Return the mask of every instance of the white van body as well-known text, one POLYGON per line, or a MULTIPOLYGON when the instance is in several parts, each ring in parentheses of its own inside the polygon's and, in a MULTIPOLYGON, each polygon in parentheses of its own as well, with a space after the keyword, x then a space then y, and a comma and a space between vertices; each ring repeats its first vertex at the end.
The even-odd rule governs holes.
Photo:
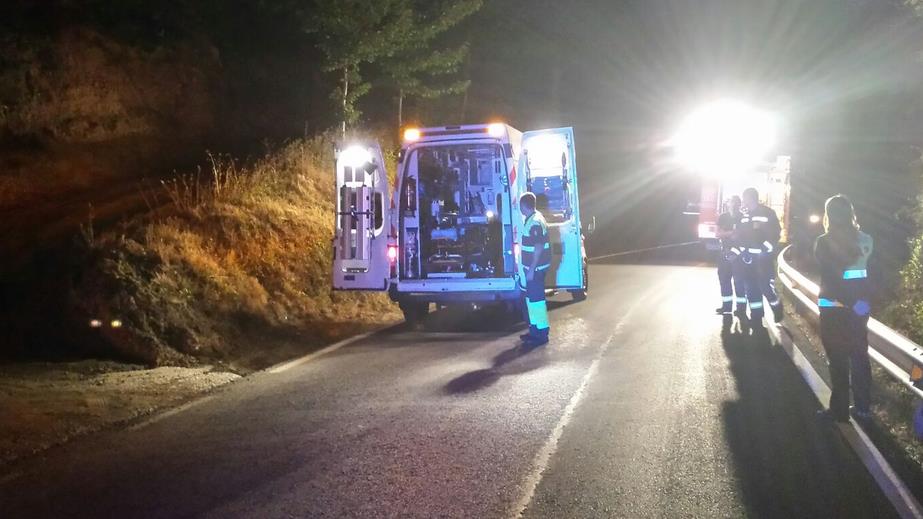
POLYGON ((587 291, 586 258, 581 227, 573 129, 561 128, 522 132, 503 123, 425 128, 414 132, 412 139, 406 139, 399 154, 395 190, 390 194, 380 148, 374 144, 357 144, 337 153, 337 218, 334 242, 333 288, 339 290, 387 290, 410 320, 425 314, 430 304, 506 302, 512 309, 518 305, 525 282, 520 250, 524 219, 519 208, 519 197, 529 190, 537 195, 539 209, 548 221, 553 261, 545 287, 550 290, 568 290, 581 300, 587 291))

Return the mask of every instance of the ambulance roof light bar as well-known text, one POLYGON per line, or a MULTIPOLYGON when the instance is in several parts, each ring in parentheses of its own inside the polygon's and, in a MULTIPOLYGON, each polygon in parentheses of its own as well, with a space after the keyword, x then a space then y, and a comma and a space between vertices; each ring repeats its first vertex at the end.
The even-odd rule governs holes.
POLYGON ((500 122, 494 122, 489 124, 473 125, 436 127, 423 129, 414 127, 406 128, 403 132, 403 139, 404 143, 412 143, 418 141, 424 137, 435 137, 450 134, 468 134, 485 133, 489 136, 495 138, 501 138, 507 135, 507 124, 500 122))

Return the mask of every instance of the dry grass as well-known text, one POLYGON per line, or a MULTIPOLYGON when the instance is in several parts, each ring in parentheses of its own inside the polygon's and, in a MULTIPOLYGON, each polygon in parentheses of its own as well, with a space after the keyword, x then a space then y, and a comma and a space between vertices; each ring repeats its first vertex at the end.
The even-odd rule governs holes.
POLYGON ((179 177, 163 186, 167 207, 155 214, 129 221, 121 230, 98 237, 92 245, 94 267, 83 279, 78 290, 80 305, 88 318, 123 321, 122 328, 109 328, 103 333, 119 354, 153 365, 194 363, 196 358, 209 357, 228 361, 251 356, 250 350, 266 346, 265 335, 283 332, 309 342, 323 343, 359 326, 394 321, 400 314, 384 294, 335 293, 330 290, 330 265, 332 254, 334 191, 332 185, 332 138, 325 136, 290 144, 247 167, 225 157, 212 157, 210 171, 179 177))

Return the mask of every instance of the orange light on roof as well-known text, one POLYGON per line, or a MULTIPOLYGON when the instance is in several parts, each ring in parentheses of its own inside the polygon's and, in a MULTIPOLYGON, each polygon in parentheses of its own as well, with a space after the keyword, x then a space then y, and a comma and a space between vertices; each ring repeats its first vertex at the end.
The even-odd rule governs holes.
POLYGON ((403 135, 405 142, 411 142, 419 140, 421 136, 420 130, 416 128, 406 128, 403 135))
POLYGON ((487 128, 487 132, 489 136, 498 138, 504 136, 505 132, 505 125, 502 123, 490 123, 487 128))

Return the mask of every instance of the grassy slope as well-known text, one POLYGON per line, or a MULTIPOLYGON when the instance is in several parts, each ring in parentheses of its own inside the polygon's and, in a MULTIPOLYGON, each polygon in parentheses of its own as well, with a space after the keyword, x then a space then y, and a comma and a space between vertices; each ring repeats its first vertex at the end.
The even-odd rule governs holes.
POLYGON ((325 136, 289 144, 244 169, 229 160, 215 159, 210 174, 180 177, 161 192, 148 194, 153 206, 165 201, 164 209, 126 223, 120 230, 97 237, 89 236, 93 267, 84 275, 75 292, 82 319, 101 319, 103 336, 119 355, 152 365, 188 364, 203 356, 231 362, 262 357, 258 350, 269 347, 274 336, 321 344, 364 326, 394 321, 400 315, 384 294, 330 292, 331 239, 333 234, 332 140, 325 136), (121 329, 108 326, 114 318, 123 321, 121 329))

